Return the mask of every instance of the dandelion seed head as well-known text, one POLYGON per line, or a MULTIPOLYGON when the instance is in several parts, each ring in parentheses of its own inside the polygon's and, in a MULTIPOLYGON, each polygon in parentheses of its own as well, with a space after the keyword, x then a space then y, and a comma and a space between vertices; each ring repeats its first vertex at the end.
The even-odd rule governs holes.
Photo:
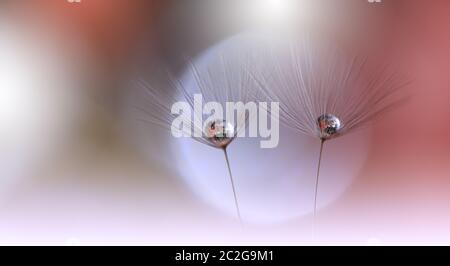
POLYGON ((396 106, 405 99, 404 95, 401 89, 408 84, 407 80, 391 69, 388 65, 371 63, 372 61, 355 53, 341 49, 332 40, 308 36, 300 39, 296 38, 270 43, 262 58, 270 63, 257 65, 251 69, 254 78, 259 81, 260 88, 266 100, 280 103, 280 118, 282 123, 300 133, 325 140, 340 137, 365 126, 396 106))
POLYGON ((211 113, 207 112, 196 113, 196 107, 203 108, 209 103, 216 103, 226 111, 227 103, 246 103, 258 101, 258 84, 247 71, 253 62, 253 46, 241 39, 237 39, 225 45, 220 44, 212 48, 197 58, 186 60, 185 68, 181 72, 176 74, 168 70, 164 74, 156 71, 149 77, 149 81, 140 78, 137 82, 137 89, 135 94, 137 114, 140 121, 160 126, 171 131, 173 120, 183 121, 183 126, 179 128, 184 136, 190 137, 196 141, 214 148, 223 149, 233 142, 240 132, 245 132, 251 114, 244 109, 235 109, 231 115, 235 118, 227 121, 222 121, 224 117, 230 115, 227 113, 215 114, 214 120, 209 125, 205 125, 211 117, 211 113), (183 103, 189 110, 181 114, 173 113, 171 109, 175 103, 183 103), (203 134, 194 134, 199 132, 203 134))
POLYGON ((230 123, 224 120, 216 120, 208 123, 206 127, 204 132, 206 137, 211 143, 219 148, 225 148, 230 144, 233 139, 235 135, 235 127, 230 123))
POLYGON ((334 115, 330 114, 323 114, 318 118, 317 123, 318 123, 319 135, 322 140, 327 140, 332 138, 338 135, 341 128, 341 122, 339 118, 334 115))

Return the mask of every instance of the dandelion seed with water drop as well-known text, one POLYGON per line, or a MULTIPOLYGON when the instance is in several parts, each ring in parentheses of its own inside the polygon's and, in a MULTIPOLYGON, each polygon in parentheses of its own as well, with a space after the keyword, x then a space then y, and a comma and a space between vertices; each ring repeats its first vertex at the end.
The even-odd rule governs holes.
POLYGON ((324 45, 323 40, 315 42, 309 37, 301 41, 297 40, 275 45, 270 45, 266 52, 265 56, 269 63, 257 65, 249 71, 258 83, 263 95, 271 101, 276 101, 280 103, 281 119, 284 124, 300 133, 319 139, 320 145, 314 191, 313 215, 315 220, 317 208, 320 172, 323 152, 325 142, 345 135, 368 124, 385 112, 398 105, 404 98, 400 91, 406 84, 404 79, 393 73, 386 67, 375 67, 369 66, 366 60, 356 56, 343 53, 333 45, 324 45))
POLYGON ((139 81, 139 87, 144 90, 138 107, 142 112, 144 121, 160 125, 167 129, 171 130, 174 119, 179 119, 183 125, 179 130, 185 135, 201 143, 223 151, 231 185, 236 213, 242 224, 242 220, 236 185, 232 172, 228 152, 228 148, 242 130, 244 130, 251 115, 245 108, 236 110, 235 119, 230 120, 218 119, 211 120, 203 113, 199 115, 197 107, 201 102, 195 97, 199 96, 207 102, 219 103, 223 106, 230 102, 254 102, 257 85, 245 69, 248 62, 246 55, 237 49, 222 50, 211 55, 212 60, 206 68, 201 68, 192 62, 188 62, 187 74, 194 84, 187 84, 169 74, 168 80, 169 86, 164 91, 142 80, 139 81), (186 104, 189 112, 176 114, 170 109, 173 104, 180 101, 186 104))

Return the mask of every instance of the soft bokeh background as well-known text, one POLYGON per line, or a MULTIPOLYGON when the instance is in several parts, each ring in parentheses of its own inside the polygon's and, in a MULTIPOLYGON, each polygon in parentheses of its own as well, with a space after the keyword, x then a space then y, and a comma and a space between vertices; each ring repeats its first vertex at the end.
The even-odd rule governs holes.
POLYGON ((134 104, 129 102, 130 81, 139 76, 151 76, 150 70, 159 65, 181 70, 184 57, 197 57, 218 43, 245 32, 320 32, 334 38, 339 45, 376 57, 381 61, 393 61, 398 70, 412 78, 409 101, 364 131, 344 138, 330 146, 324 161, 323 195, 314 244, 450 244, 450 190, 449 171, 450 147, 448 118, 450 50, 450 3, 445 0, 383 0, 381 4, 358 0, 332 1, 328 0, 188 0, 184 1, 142 0, 83 0, 78 4, 60 0, 5 0, 0 2, 0 244, 311 244, 311 218, 307 187, 309 173, 313 173, 317 149, 315 142, 282 129, 283 137, 280 149, 261 153, 251 141, 229 148, 240 189, 246 193, 242 200, 249 222, 243 230, 228 209, 229 196, 226 183, 203 182, 199 189, 198 182, 208 177, 203 166, 223 168, 208 150, 174 142, 165 132, 156 128, 135 126, 127 111, 134 104), (296 169, 302 170, 303 176, 295 176, 296 169), (194 171, 186 171, 185 163, 194 171), (341 175, 333 175, 335 167, 341 175), (216 196, 224 194, 223 202, 216 196))

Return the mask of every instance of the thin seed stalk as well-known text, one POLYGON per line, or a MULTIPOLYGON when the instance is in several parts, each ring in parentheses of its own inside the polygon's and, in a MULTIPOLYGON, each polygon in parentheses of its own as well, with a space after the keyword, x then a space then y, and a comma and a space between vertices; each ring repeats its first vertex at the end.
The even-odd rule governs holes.
POLYGON ((227 149, 225 148, 223 149, 226 161, 230 179, 231 184, 234 198, 234 200, 236 211, 237 216, 241 224, 243 224, 243 223, 240 211, 238 199, 233 176, 232 173, 229 159, 227 151, 227 149))
POLYGON ((314 200, 314 209, 313 213, 314 217, 315 218, 317 210, 317 206, 318 192, 319 184, 320 172, 322 157, 323 149, 325 140, 323 139, 322 138, 320 146, 320 150, 319 154, 318 163, 316 175, 315 189, 314 200))
POLYGON ((322 157, 325 140, 326 139, 321 139, 319 155, 318 160, 317 170, 316 174, 315 187, 314 198, 313 215, 312 230, 313 240, 315 236, 316 218, 317 208, 318 192, 320 177, 320 173, 322 157))

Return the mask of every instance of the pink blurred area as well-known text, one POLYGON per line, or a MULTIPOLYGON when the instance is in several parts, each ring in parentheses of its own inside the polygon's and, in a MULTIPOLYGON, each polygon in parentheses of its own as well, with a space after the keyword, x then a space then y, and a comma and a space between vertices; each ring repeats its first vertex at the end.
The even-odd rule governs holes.
POLYGON ((392 58, 411 79, 411 83, 408 87, 410 100, 396 112, 377 124, 371 155, 364 171, 351 192, 342 203, 353 205, 349 210, 356 213, 352 217, 358 216, 360 227, 364 230, 378 232, 379 238, 390 240, 394 243, 405 242, 411 244, 418 243, 448 243, 449 235, 446 229, 450 221, 449 211, 450 179, 448 162, 450 158, 449 125, 446 121, 450 111, 449 103, 450 97, 450 79, 447 73, 450 66, 450 57, 449 18, 450 5, 449 1, 437 1, 429 2, 417 0, 413 1, 398 1, 397 15, 395 21, 391 26, 393 33, 391 38, 392 48, 386 56, 392 58))
MULTIPOLYGON (((87 81, 74 89, 84 101, 82 119, 74 121, 75 132, 65 139, 66 143, 52 148, 52 154, 35 164, 12 185, 0 191, 7 191, 0 198, 0 244, 246 244, 310 244, 310 215, 267 226, 250 226, 243 231, 235 219, 199 200, 177 176, 174 166, 160 163, 160 157, 170 158, 169 151, 148 147, 151 158, 142 155, 126 136, 127 129, 121 129, 119 104, 136 57, 155 56, 170 63, 173 55, 182 51, 194 56, 210 45, 238 32, 252 30, 258 21, 239 13, 239 1, 217 1, 216 5, 202 1, 184 1, 192 4, 169 1, 131 1, 83 0, 79 6, 60 0, 17 1, 0 2, 0 21, 21 22, 35 32, 66 32, 84 47, 77 61, 85 62, 77 67, 87 81)), ((363 0, 331 1, 310 1, 316 15, 304 21, 300 28, 310 28, 332 35, 350 47, 375 56, 381 61, 390 61, 412 81, 407 88, 409 100, 374 124, 367 160, 354 182, 342 197, 319 212, 315 244, 450 244, 450 204, 450 122, 450 88, 450 2, 446 0, 384 0, 380 3, 369 3, 363 0)), ((151 135, 162 147, 167 139, 151 135)), ((72 48, 66 50, 63 44, 57 50, 69 53, 72 48)))

